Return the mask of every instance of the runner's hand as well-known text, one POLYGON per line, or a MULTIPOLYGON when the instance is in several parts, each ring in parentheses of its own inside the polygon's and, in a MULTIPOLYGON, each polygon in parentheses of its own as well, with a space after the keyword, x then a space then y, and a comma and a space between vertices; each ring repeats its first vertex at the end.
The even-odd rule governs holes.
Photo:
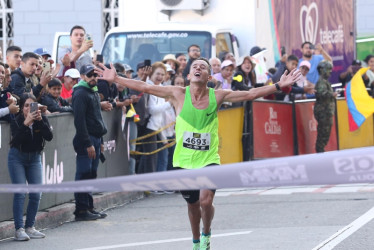
POLYGON ((99 62, 99 67, 95 68, 95 73, 96 73, 100 76, 96 79, 100 79, 105 80, 109 82, 114 82, 117 75, 115 68, 114 68, 112 63, 110 63, 110 68, 107 68, 104 64, 100 63, 99 62))
POLYGON ((296 69, 292 70, 288 75, 288 73, 287 69, 281 77, 279 82, 278 83, 281 89, 282 88, 287 87, 291 85, 299 80, 301 76, 301 74, 299 70, 295 68, 296 69))

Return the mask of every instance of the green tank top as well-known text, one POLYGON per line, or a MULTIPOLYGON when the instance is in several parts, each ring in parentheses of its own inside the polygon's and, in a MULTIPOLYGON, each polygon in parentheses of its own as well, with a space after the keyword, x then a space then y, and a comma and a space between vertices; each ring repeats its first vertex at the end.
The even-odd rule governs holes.
POLYGON ((209 106, 205 109, 198 109, 193 106, 190 91, 189 85, 186 89, 185 98, 182 110, 176 119, 176 124, 175 128, 176 136, 176 146, 173 158, 173 166, 189 169, 195 169, 204 167, 210 164, 220 164, 220 157, 218 153, 219 138, 218 135, 218 127, 217 104, 214 89, 210 88, 209 91, 209 106))

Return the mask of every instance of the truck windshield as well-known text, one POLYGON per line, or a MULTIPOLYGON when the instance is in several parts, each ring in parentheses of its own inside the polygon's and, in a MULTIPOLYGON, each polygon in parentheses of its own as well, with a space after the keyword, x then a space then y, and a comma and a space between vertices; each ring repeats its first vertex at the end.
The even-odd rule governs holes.
POLYGON ((180 31, 174 31, 170 32, 162 31, 154 31, 150 32, 140 32, 114 33, 109 35, 104 44, 102 52, 104 61, 106 63, 111 63, 119 62, 124 64, 128 64, 134 69, 136 69, 136 65, 146 59, 150 59, 152 63, 158 61, 162 61, 163 57, 168 54, 184 53, 187 57, 187 50, 190 45, 195 44, 199 45, 201 49, 201 55, 207 58, 211 58, 212 38, 210 32, 180 31))

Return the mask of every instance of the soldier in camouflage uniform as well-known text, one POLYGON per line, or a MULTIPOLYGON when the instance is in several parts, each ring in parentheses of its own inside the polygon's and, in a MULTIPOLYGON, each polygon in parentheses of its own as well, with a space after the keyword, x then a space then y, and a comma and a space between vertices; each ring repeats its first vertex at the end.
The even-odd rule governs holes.
POLYGON ((332 64, 327 61, 323 61, 318 64, 317 70, 320 76, 318 81, 315 87, 315 91, 316 101, 314 108, 314 114, 315 118, 318 122, 317 131, 316 152, 324 152, 324 149, 329 140, 331 129, 333 122, 333 118, 335 111, 335 98, 337 95, 337 93, 333 92, 331 85, 328 81, 332 70, 332 64))

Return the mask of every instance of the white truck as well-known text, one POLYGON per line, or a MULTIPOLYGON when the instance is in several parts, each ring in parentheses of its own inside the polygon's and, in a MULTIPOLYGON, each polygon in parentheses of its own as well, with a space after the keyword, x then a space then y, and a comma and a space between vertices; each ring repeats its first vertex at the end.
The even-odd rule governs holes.
POLYGON ((102 52, 104 62, 119 62, 128 64, 134 69, 139 62, 149 59, 153 62, 162 60, 165 55, 170 54, 182 53, 187 54, 187 50, 188 46, 195 44, 199 45, 201 49, 201 56, 208 58, 215 57, 222 51, 232 52, 235 56, 239 55, 236 39, 232 33, 231 29, 218 28, 213 26, 197 25, 192 25, 176 24, 171 24, 159 25, 155 27, 142 28, 138 27, 132 29, 116 28, 112 29, 107 35, 104 42, 102 52))
POLYGON ((183 53, 187 54, 187 48, 194 43, 201 47, 201 56, 208 58, 217 57, 221 51, 227 51, 233 53, 237 60, 242 55, 248 55, 251 48, 250 44, 254 45, 254 1, 236 1, 239 5, 234 5, 228 1, 186 0, 165 1, 161 0, 119 0, 119 26, 110 30, 105 37, 101 53, 105 62, 119 62, 128 64, 135 69, 137 64, 149 58, 153 62, 162 60, 165 55, 170 54, 183 53), (240 49, 238 40, 242 41, 240 49))

